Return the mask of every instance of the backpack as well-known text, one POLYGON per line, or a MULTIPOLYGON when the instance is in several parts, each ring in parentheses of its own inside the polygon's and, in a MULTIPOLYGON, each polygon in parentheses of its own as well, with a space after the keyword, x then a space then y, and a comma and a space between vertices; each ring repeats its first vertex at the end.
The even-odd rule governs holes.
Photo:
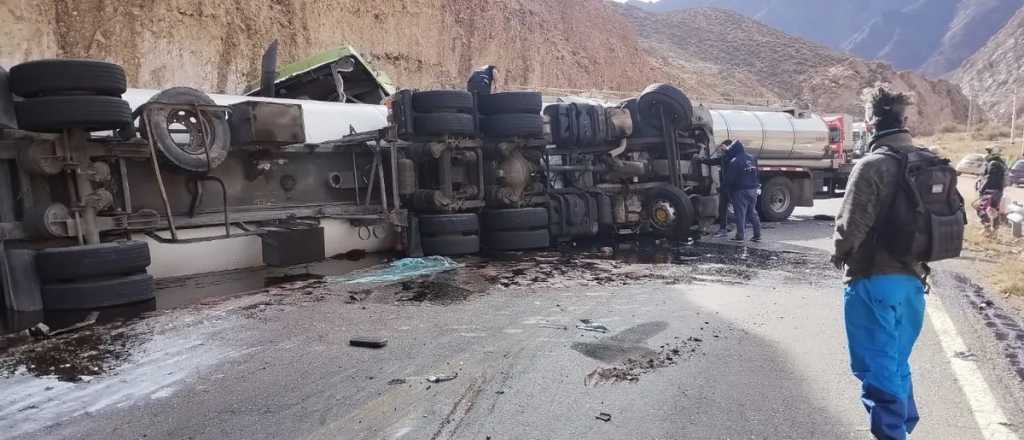
POLYGON ((948 160, 940 157, 926 149, 918 148, 906 154, 890 147, 881 146, 875 152, 894 158, 900 162, 903 174, 892 203, 878 227, 881 245, 894 257, 911 259, 921 262, 930 262, 959 257, 962 250, 964 234, 967 218, 963 198, 957 188, 957 173, 948 160))

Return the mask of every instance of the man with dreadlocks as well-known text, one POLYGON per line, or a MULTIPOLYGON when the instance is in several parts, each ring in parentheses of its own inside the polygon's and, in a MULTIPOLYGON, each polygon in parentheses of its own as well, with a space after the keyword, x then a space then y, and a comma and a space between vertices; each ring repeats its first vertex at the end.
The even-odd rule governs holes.
POLYGON ((865 91, 866 124, 874 133, 868 147, 872 152, 857 163, 851 174, 840 211, 837 217, 834 238, 835 251, 832 261, 839 269, 846 267, 847 285, 845 290, 844 311, 852 371, 862 383, 862 401, 869 414, 872 435, 881 440, 904 440, 920 419, 914 399, 908 360, 922 326, 925 306, 923 277, 927 266, 911 257, 893 255, 885 245, 880 231, 890 226, 894 203, 905 203, 897 194, 905 174, 904 165, 893 156, 900 154, 905 156, 916 149, 906 125, 906 110, 911 104, 910 96, 890 90, 888 85, 881 84, 865 91))

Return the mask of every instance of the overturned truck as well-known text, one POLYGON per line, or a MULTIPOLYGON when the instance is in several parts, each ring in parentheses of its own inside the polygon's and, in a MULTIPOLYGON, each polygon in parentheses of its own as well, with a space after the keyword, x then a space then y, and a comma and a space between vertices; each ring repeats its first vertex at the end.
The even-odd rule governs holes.
POLYGON ((97 308, 153 299, 154 280, 267 265, 285 267, 306 264, 352 250, 448 255, 544 248, 561 241, 620 234, 655 233, 678 241, 698 237, 717 215, 717 172, 703 163, 715 138, 711 113, 668 84, 652 85, 632 99, 612 103, 567 99, 546 102, 538 92, 511 92, 481 95, 455 90, 396 90, 351 49, 317 61, 282 68, 288 75, 272 75, 245 95, 217 95, 180 87, 163 90, 128 89, 123 69, 110 63, 79 60, 44 60, 25 63, 0 74, 0 281, 6 307, 15 310, 97 308))

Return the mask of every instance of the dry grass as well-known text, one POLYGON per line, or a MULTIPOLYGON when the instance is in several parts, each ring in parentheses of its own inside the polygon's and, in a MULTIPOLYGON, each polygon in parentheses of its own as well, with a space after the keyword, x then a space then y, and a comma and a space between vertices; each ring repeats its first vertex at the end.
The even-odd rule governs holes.
POLYGON ((1016 139, 1016 147, 1010 147, 1009 130, 996 127, 978 127, 973 133, 967 133, 962 131, 941 133, 931 136, 916 138, 917 143, 926 146, 937 146, 943 155, 955 162, 958 161, 966 155, 972 153, 984 153, 987 146, 997 145, 1003 149, 1003 155, 1009 162, 1018 157, 1021 139, 1016 139))
POLYGON ((985 276, 995 288, 1005 295, 1024 298, 1024 241, 1012 238, 1008 227, 1002 227, 997 235, 988 234, 979 224, 972 223, 967 226, 965 237, 965 249, 995 262, 985 270, 985 276))

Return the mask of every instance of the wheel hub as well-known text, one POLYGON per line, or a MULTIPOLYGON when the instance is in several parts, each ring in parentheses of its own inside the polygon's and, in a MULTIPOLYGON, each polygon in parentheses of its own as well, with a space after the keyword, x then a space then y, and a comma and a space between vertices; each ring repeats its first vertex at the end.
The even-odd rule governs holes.
POLYGON ((194 111, 186 110, 173 110, 167 119, 168 130, 176 146, 183 151, 192 155, 200 155, 205 154, 203 125, 194 111))
POLYGON ((774 191, 769 194, 769 205, 772 210, 776 212, 783 212, 788 207, 789 203, 789 196, 786 192, 782 191, 774 191))
POLYGON ((656 228, 665 229, 674 224, 676 219, 676 211, 674 206, 670 202, 663 200, 658 200, 653 204, 651 214, 651 222, 656 228))

